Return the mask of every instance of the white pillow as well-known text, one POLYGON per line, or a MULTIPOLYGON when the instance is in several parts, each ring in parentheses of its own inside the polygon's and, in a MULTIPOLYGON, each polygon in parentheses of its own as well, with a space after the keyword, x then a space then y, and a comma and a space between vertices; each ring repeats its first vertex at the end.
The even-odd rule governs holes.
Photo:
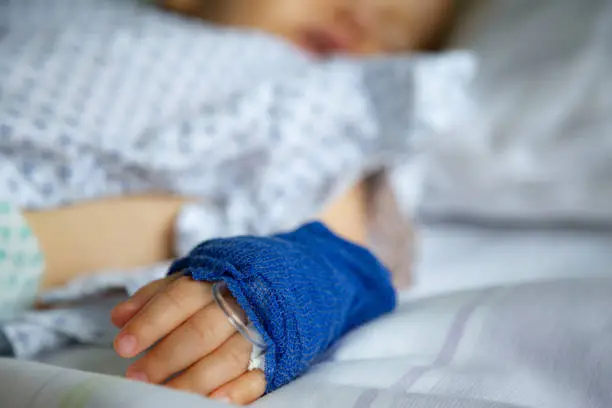
POLYGON ((451 218, 594 222, 612 219, 612 2, 605 0, 578 1, 574 0, 535 1, 529 0, 476 1, 460 19, 458 28, 452 37, 451 47, 473 49, 481 58, 480 71, 471 89, 475 110, 450 134, 439 134, 427 141, 416 161, 395 173, 394 180, 405 208, 414 208, 427 219, 451 218))

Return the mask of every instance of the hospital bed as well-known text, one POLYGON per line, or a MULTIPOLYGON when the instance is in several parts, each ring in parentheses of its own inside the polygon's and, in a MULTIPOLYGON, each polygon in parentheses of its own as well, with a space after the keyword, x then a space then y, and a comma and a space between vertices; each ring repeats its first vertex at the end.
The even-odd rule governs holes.
MULTIPOLYGON (((390 175, 400 203, 410 216, 418 216, 415 231, 415 258, 411 265, 412 287, 402 293, 397 311, 349 334, 329 354, 325 360, 295 382, 254 404, 263 407, 415 407, 429 408, 612 407, 612 271, 612 230, 607 228, 612 212, 609 177, 606 160, 612 129, 608 113, 612 102, 602 96, 612 87, 610 56, 605 53, 612 44, 612 7, 605 1, 576 2, 571 0, 539 2, 500 0, 474 3, 451 47, 471 44, 483 58, 482 71, 473 88, 485 107, 473 129, 462 127, 450 138, 449 134, 423 144, 416 161, 390 175), (542 44, 539 51, 525 42, 542 44), (567 83, 574 76, 580 87, 567 83)), ((38 357, 43 367, 9 360, 0 363, 0 405, 12 408, 142 406, 215 407, 214 402, 111 377, 65 371, 58 367, 119 376, 127 366, 108 349, 78 346, 38 357), (10 393, 21 388, 31 395, 23 405, 10 405, 10 393), (36 386, 28 388, 23 385, 34 379, 36 386)))

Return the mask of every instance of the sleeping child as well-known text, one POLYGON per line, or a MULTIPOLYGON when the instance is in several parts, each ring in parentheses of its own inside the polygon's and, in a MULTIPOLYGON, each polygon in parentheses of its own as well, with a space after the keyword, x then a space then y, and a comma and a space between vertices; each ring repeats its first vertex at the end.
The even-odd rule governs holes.
MULTIPOLYGON (((128 378, 167 386, 239 404, 247 404, 295 379, 317 360, 337 340, 348 331, 394 309, 395 297, 388 270, 367 250, 359 245, 365 244, 365 197, 363 185, 359 183, 318 217, 322 221, 310 223, 287 233, 261 236, 245 235, 205 241, 173 264, 167 277, 145 286, 113 310, 112 321, 121 330, 114 343, 117 354, 128 359, 143 354, 127 371, 128 378), (265 355, 230 321, 213 294, 213 282, 222 282, 232 295, 226 298, 265 344, 265 355)), ((161 194, 157 191, 137 191, 141 194, 83 201, 67 206, 22 211, 8 200, 0 204, 0 231, 16 231, 23 243, 0 236, 0 269, 14 287, 30 289, 22 291, 1 290, 4 317, 16 314, 32 300, 39 279, 43 288, 58 286, 87 271, 145 265, 174 257, 174 222, 181 208, 194 200, 187 196, 161 194), (20 276, 14 271, 20 268, 29 271, 20 276), (14 248, 23 248, 17 257, 14 248)), ((274 34, 318 59, 339 54, 369 56, 433 48, 439 43, 449 20, 450 0, 382 0, 164 0, 162 7, 212 23, 274 34)), ((12 130, 7 126, 0 128, 0 136, 12 130)))

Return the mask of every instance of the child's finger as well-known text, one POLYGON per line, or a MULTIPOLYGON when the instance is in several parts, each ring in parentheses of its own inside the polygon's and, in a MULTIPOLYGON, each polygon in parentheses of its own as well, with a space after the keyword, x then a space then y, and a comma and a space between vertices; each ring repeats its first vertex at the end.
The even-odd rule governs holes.
POLYGON ((250 358, 252 347, 251 343, 239 333, 236 333, 225 343, 215 351, 199 361, 179 376, 173 379, 167 384, 169 387, 194 393, 206 396, 223 385, 237 378, 246 372, 250 358))
POLYGON ((236 379, 224 385, 219 389, 212 393, 210 397, 222 401, 238 405, 247 405, 252 403, 264 395, 267 383, 266 384, 265 374, 260 370, 255 370, 244 374, 236 379))
POLYGON ((165 288, 154 295, 152 299, 130 320, 126 324, 116 338, 114 344, 116 352, 124 358, 132 358, 145 350, 177 327, 198 311, 212 302, 212 293, 210 284, 195 281, 188 277, 183 276, 172 282, 165 288))
POLYGON ((199 311, 190 318, 149 351, 129 368, 126 377, 157 384, 161 383, 174 374, 184 370, 215 350, 231 337, 236 331, 224 313, 214 302, 199 311))
POLYGON ((151 297, 161 289, 169 284, 170 280, 166 278, 160 279, 150 283, 141 288, 127 300, 116 305, 111 312, 111 321, 116 327, 121 328, 149 301, 151 297))

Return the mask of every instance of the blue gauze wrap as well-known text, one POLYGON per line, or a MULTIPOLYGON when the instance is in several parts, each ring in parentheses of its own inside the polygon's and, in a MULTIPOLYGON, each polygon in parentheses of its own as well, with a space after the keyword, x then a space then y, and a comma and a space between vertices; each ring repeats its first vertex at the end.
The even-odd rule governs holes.
POLYGON ((206 241, 198 246, 186 257, 175 262, 170 269, 170 274, 181 271, 198 281, 223 281, 267 344, 265 372, 268 393, 282 386, 300 375, 325 351, 342 336, 352 329, 390 311, 395 307, 396 299, 389 272, 368 250, 348 242, 335 235, 322 224, 316 222, 305 225, 293 232, 265 237, 246 236, 206 241))

